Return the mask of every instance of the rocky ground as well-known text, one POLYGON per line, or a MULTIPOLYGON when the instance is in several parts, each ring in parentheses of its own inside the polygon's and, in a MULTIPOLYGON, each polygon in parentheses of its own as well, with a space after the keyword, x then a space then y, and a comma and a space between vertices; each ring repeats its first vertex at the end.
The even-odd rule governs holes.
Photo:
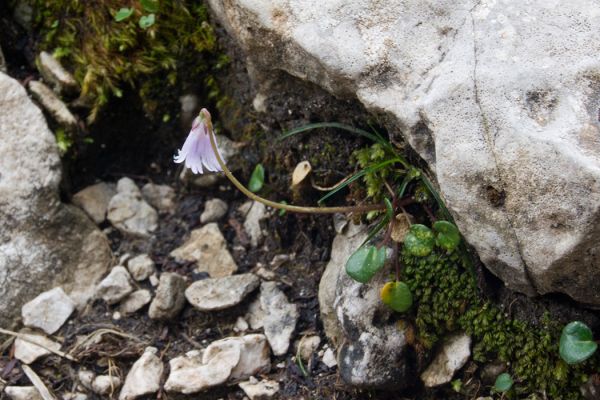
MULTIPOLYGON (((75 310, 75 304, 60 287, 41 293, 22 307, 23 330, 3 344, 4 355, 0 367, 7 394, 16 399, 25 399, 17 393, 33 390, 30 374, 37 374, 48 390, 63 398, 110 398, 131 399, 146 395, 162 398, 178 398, 179 394, 204 393, 193 398, 300 398, 345 398, 349 395, 337 381, 335 354, 323 334, 317 298, 318 282, 329 253, 326 241, 314 240, 301 230, 288 249, 271 249, 265 237, 274 234, 264 229, 266 218, 276 225, 285 223, 287 216, 280 216, 257 203, 242 201, 221 181, 208 188, 189 190, 183 187, 137 182, 125 176, 117 182, 100 182, 77 193, 73 199, 103 230, 108 237, 115 257, 111 270, 94 289, 93 301, 84 310, 75 310)), ((321 227, 326 238, 332 236, 333 223, 321 227)))

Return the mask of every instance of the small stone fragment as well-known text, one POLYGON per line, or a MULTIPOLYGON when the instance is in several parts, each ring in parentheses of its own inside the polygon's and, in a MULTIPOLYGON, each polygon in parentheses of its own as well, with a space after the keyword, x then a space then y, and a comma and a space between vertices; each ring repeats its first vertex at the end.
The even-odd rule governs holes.
POLYGON ((268 344, 264 335, 258 334, 254 334, 241 337, 231 337, 216 341, 210 344, 201 355, 195 351, 174 359, 170 361, 171 371, 164 388, 169 391, 187 394, 196 392, 220 385, 228 381, 237 381, 259 373, 266 372, 270 369, 270 360, 268 344))
POLYGON ((39 358, 52 353, 50 350, 58 351, 61 347, 61 344, 51 340, 44 336, 38 333, 36 333, 27 329, 23 329, 19 332, 21 336, 16 338, 14 344, 14 357, 24 363, 29 364, 33 362, 39 358), (33 343, 38 343, 44 347, 41 347, 33 343))
POLYGON ((127 269, 122 266, 116 266, 111 271, 99 284, 96 289, 96 297, 101 298, 110 305, 115 304, 119 302, 133 292, 134 289, 131 282, 131 277, 128 272, 127 269))
POLYGON ((308 361, 319 347, 321 340, 319 336, 315 335, 314 336, 310 336, 302 338, 297 344, 297 352, 304 361, 308 361))
POLYGON ((243 390, 250 400, 264 400, 271 399, 279 391, 280 387, 278 382, 271 380, 261 380, 263 381, 249 380, 251 381, 243 382, 239 383, 239 387, 243 390))
POLYGON ((62 100, 57 97, 51 89, 41 82, 32 80, 28 84, 27 86, 32 96, 52 117, 58 124, 66 128, 72 129, 76 129, 77 125, 77 120, 62 100))
POLYGON ((325 350, 322 360, 325 365, 329 368, 333 368, 333 367, 337 366, 337 359, 333 350, 329 348, 329 349, 325 350))
POLYGON ((184 356, 178 357, 170 361, 170 373, 165 385, 165 390, 172 392, 177 392, 185 394, 195 393, 225 383, 229 377, 233 368, 236 366, 240 359, 241 347, 238 341, 232 341, 226 346, 221 346, 217 352, 212 352, 211 356, 203 357, 197 352, 192 352, 184 356))
POLYGON ((43 400, 43 399, 37 389, 33 386, 8 386, 4 389, 4 393, 8 395, 10 399, 15 400, 43 400))
POLYGON ((238 304, 251 292, 259 286, 260 280, 256 275, 249 273, 226 277, 200 280, 195 282, 186 289, 185 295, 189 303, 197 309, 201 311, 211 311, 220 310, 234 306, 238 304))
POLYGON ((147 236, 157 228, 158 215, 156 211, 143 199, 140 191, 132 180, 128 178, 121 178, 117 184, 117 194, 111 199, 109 203, 107 216, 112 225, 124 233, 141 236, 147 236))
POLYGON ((290 303, 285 295, 277 286, 276 282, 263 282, 261 285, 260 298, 260 305, 264 313, 263 323, 264 327, 264 331, 273 352, 277 356, 285 354, 289 347, 290 341, 296 325, 299 315, 296 304, 290 303))
POLYGON ((225 240, 216 223, 209 223, 201 228, 192 231, 188 240, 180 247, 171 252, 170 255, 180 261, 193 261, 197 263, 197 267, 196 272, 208 272, 212 279, 232 275, 238 268, 229 251, 225 240))
POLYGON ((55 333, 64 323, 75 309, 75 303, 60 287, 56 287, 39 295, 34 299, 27 303, 22 308, 23 325, 30 327, 38 328, 49 334, 55 333))
POLYGON ((242 317, 238 317, 236 320, 234 328, 235 333, 236 332, 244 332, 248 330, 249 326, 245 319, 242 317))
POLYGON ((150 284, 154 287, 158 286, 159 282, 159 277, 158 279, 156 272, 149 277, 150 284))
POLYGON ((109 203, 112 197, 116 194, 116 190, 110 185, 104 182, 101 182, 94 185, 89 186, 80 191, 73 196, 72 202, 86 212, 96 224, 102 223, 106 218, 109 203))
POLYGON ((138 281, 142 281, 149 278, 153 274, 155 273, 155 265, 152 259, 146 254, 141 254, 129 260, 127 264, 127 267, 132 276, 134 280, 138 281))
POLYGON ((117 391, 121 384, 121 380, 118 376, 100 375, 93 380, 91 387, 94 392, 100 395, 109 395, 117 391))
POLYGON ((142 195, 149 204, 158 210, 164 212, 173 212, 175 209, 175 192, 173 188, 167 185, 159 185, 151 183, 147 183, 142 188, 142 195))
POLYGON ((264 324, 265 313, 261 306, 260 298, 258 298, 252 302, 248 308, 248 311, 245 317, 246 321, 248 322, 250 326, 253 330, 257 330, 263 328, 264 324))
POLYGON ((176 317, 182 309, 185 303, 185 297, 184 292, 186 288, 186 281, 180 274, 166 272, 161 275, 155 298, 150 305, 149 312, 149 317, 153 319, 166 320, 176 317))
POLYGON ((247 214, 243 225, 245 230, 248 234, 250 236, 250 240, 252 247, 257 247, 258 243, 262 240, 263 236, 263 232, 260 226, 260 222, 267 217, 267 212, 266 207, 264 204, 254 201, 247 214))
POLYGON ((63 400, 88 400, 88 398, 87 394, 82 393, 78 392, 67 392, 62 395, 63 400))
POLYGON ((95 376, 94 372, 93 372, 89 370, 83 369, 78 372, 78 379, 80 384, 85 388, 91 390, 92 388, 92 384, 96 376, 95 376))
POLYGON ((125 382, 119 396, 119 400, 132 400, 141 396, 157 392, 160 388, 160 382, 164 367, 161 361, 155 354, 159 351, 153 347, 148 347, 140 358, 134 363, 125 380, 125 382))
POLYGON ((226 215, 228 208, 227 203, 220 199, 216 198, 214 199, 208 200, 205 204, 204 210, 200 217, 200 221, 202 224, 219 221, 222 217, 226 215))
POLYGON ((442 348, 433 361, 420 376, 426 387, 435 387, 450 382, 455 373, 462 368, 469 358, 471 354, 470 349, 471 339, 468 335, 461 333, 449 337, 444 343, 442 348))
POLYGON ((79 89, 79 85, 72 75, 66 70, 62 66, 59 61, 55 59, 52 55, 44 51, 40 53, 40 54, 37 60, 37 67, 45 81, 58 93, 61 94, 75 95, 79 89))
POLYGON ((134 313, 138 311, 150 302, 152 298, 150 291, 145 289, 141 289, 132 293, 126 298, 121 303, 119 307, 119 312, 125 315, 134 313))

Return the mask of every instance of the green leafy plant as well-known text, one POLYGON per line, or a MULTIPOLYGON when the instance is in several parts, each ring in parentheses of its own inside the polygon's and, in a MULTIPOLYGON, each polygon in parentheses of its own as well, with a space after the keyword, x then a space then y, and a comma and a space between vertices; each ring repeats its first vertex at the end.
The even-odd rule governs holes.
POLYGON ((139 20, 139 24, 140 28, 145 29, 147 29, 154 25, 156 19, 155 14, 148 14, 150 15, 145 15, 141 16, 139 20))
POLYGON ((415 256, 423 257, 430 254, 435 244, 435 237, 432 231, 427 226, 419 224, 413 224, 404 240, 404 246, 409 253, 415 256))
POLYGON ((509 391, 512 387, 514 382, 511 376, 507 373, 502 373, 496 378, 495 383, 493 387, 494 391, 502 393, 509 391))
POLYGON ((210 96, 220 103, 220 92, 212 73, 227 64, 226 57, 219 53, 213 28, 208 22, 208 10, 204 4, 188 0, 176 1, 134 0, 124 3, 119 0, 34 0, 36 38, 40 37, 37 47, 50 52, 72 70, 81 87, 81 93, 77 103, 89 107, 88 122, 93 122, 112 96, 120 97, 126 88, 136 89, 148 116, 162 116, 165 89, 187 85, 191 80, 203 79, 210 96))
POLYGON ((593 335, 591 330, 585 323, 578 321, 573 321, 564 327, 560 339, 559 352, 562 359, 569 364, 575 364, 580 363, 591 357, 597 350, 597 343, 593 341, 593 335))
POLYGON ((408 286, 406 283, 397 281, 393 282, 387 282, 382 288, 380 294, 383 303, 385 304, 395 311, 400 312, 406 312, 412 306, 413 300, 411 292, 408 286))
POLYGON ((115 14, 115 18, 114 16, 115 21, 120 22, 125 20, 131 16, 133 14, 134 10, 133 8, 122 8, 115 14))
POLYGON ((264 168, 261 164, 257 164, 254 169, 252 173, 248 184, 248 188, 250 191, 255 193, 261 190, 264 184, 265 174, 264 168))
POLYGON ((367 283, 384 265, 386 257, 386 248, 382 247, 378 249, 376 246, 363 246, 351 255, 345 266, 347 274, 355 280, 362 283, 367 283))

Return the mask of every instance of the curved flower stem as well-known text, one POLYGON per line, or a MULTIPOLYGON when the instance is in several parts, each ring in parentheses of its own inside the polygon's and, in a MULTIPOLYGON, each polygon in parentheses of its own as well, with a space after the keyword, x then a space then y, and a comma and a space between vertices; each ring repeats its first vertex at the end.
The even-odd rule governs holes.
POLYGON ((306 207, 283 204, 266 199, 259 196, 247 189, 242 183, 238 181, 225 164, 220 155, 217 149, 216 141, 213 130, 209 128, 210 143, 213 151, 219 164, 227 178, 244 194, 251 199, 276 209, 280 209, 297 213, 323 214, 342 213, 366 213, 372 211, 385 211, 387 207, 383 204, 374 204, 354 206, 328 207, 306 207))

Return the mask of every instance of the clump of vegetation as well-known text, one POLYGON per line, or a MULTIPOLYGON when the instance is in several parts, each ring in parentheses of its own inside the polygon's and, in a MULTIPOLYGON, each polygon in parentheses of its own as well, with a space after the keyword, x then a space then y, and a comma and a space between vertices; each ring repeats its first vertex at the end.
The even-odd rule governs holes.
POLYGON ((594 371, 598 364, 597 357, 576 365, 569 365, 560 358, 558 347, 562 328, 545 316, 538 327, 510 317, 503 310, 481 297, 478 291, 475 278, 456 251, 451 253, 437 249, 425 257, 417 257, 404 250, 402 258, 405 265, 403 276, 414 296, 416 305, 414 319, 417 330, 417 339, 426 349, 430 349, 447 334, 453 331, 462 330, 472 336, 474 342, 473 359, 480 363, 497 360, 508 363, 514 383, 504 396, 509 398, 524 395, 545 393, 547 398, 580 399, 579 386, 587 380, 586 372, 594 371))
POLYGON ((206 95, 210 98, 219 96, 218 88, 211 74, 226 64, 228 59, 219 53, 213 28, 208 22, 207 7, 201 2, 189 0, 88 0, 35 0, 35 22, 37 30, 40 34, 39 47, 52 53, 55 57, 65 60, 64 64, 74 69, 74 74, 83 89, 79 103, 91 107, 88 122, 93 122, 102 106, 106 104, 111 96, 121 97, 126 86, 135 88, 143 102, 146 113, 150 116, 157 116, 161 99, 167 89, 178 85, 182 87, 203 76, 203 82, 194 82, 208 89, 206 95))

